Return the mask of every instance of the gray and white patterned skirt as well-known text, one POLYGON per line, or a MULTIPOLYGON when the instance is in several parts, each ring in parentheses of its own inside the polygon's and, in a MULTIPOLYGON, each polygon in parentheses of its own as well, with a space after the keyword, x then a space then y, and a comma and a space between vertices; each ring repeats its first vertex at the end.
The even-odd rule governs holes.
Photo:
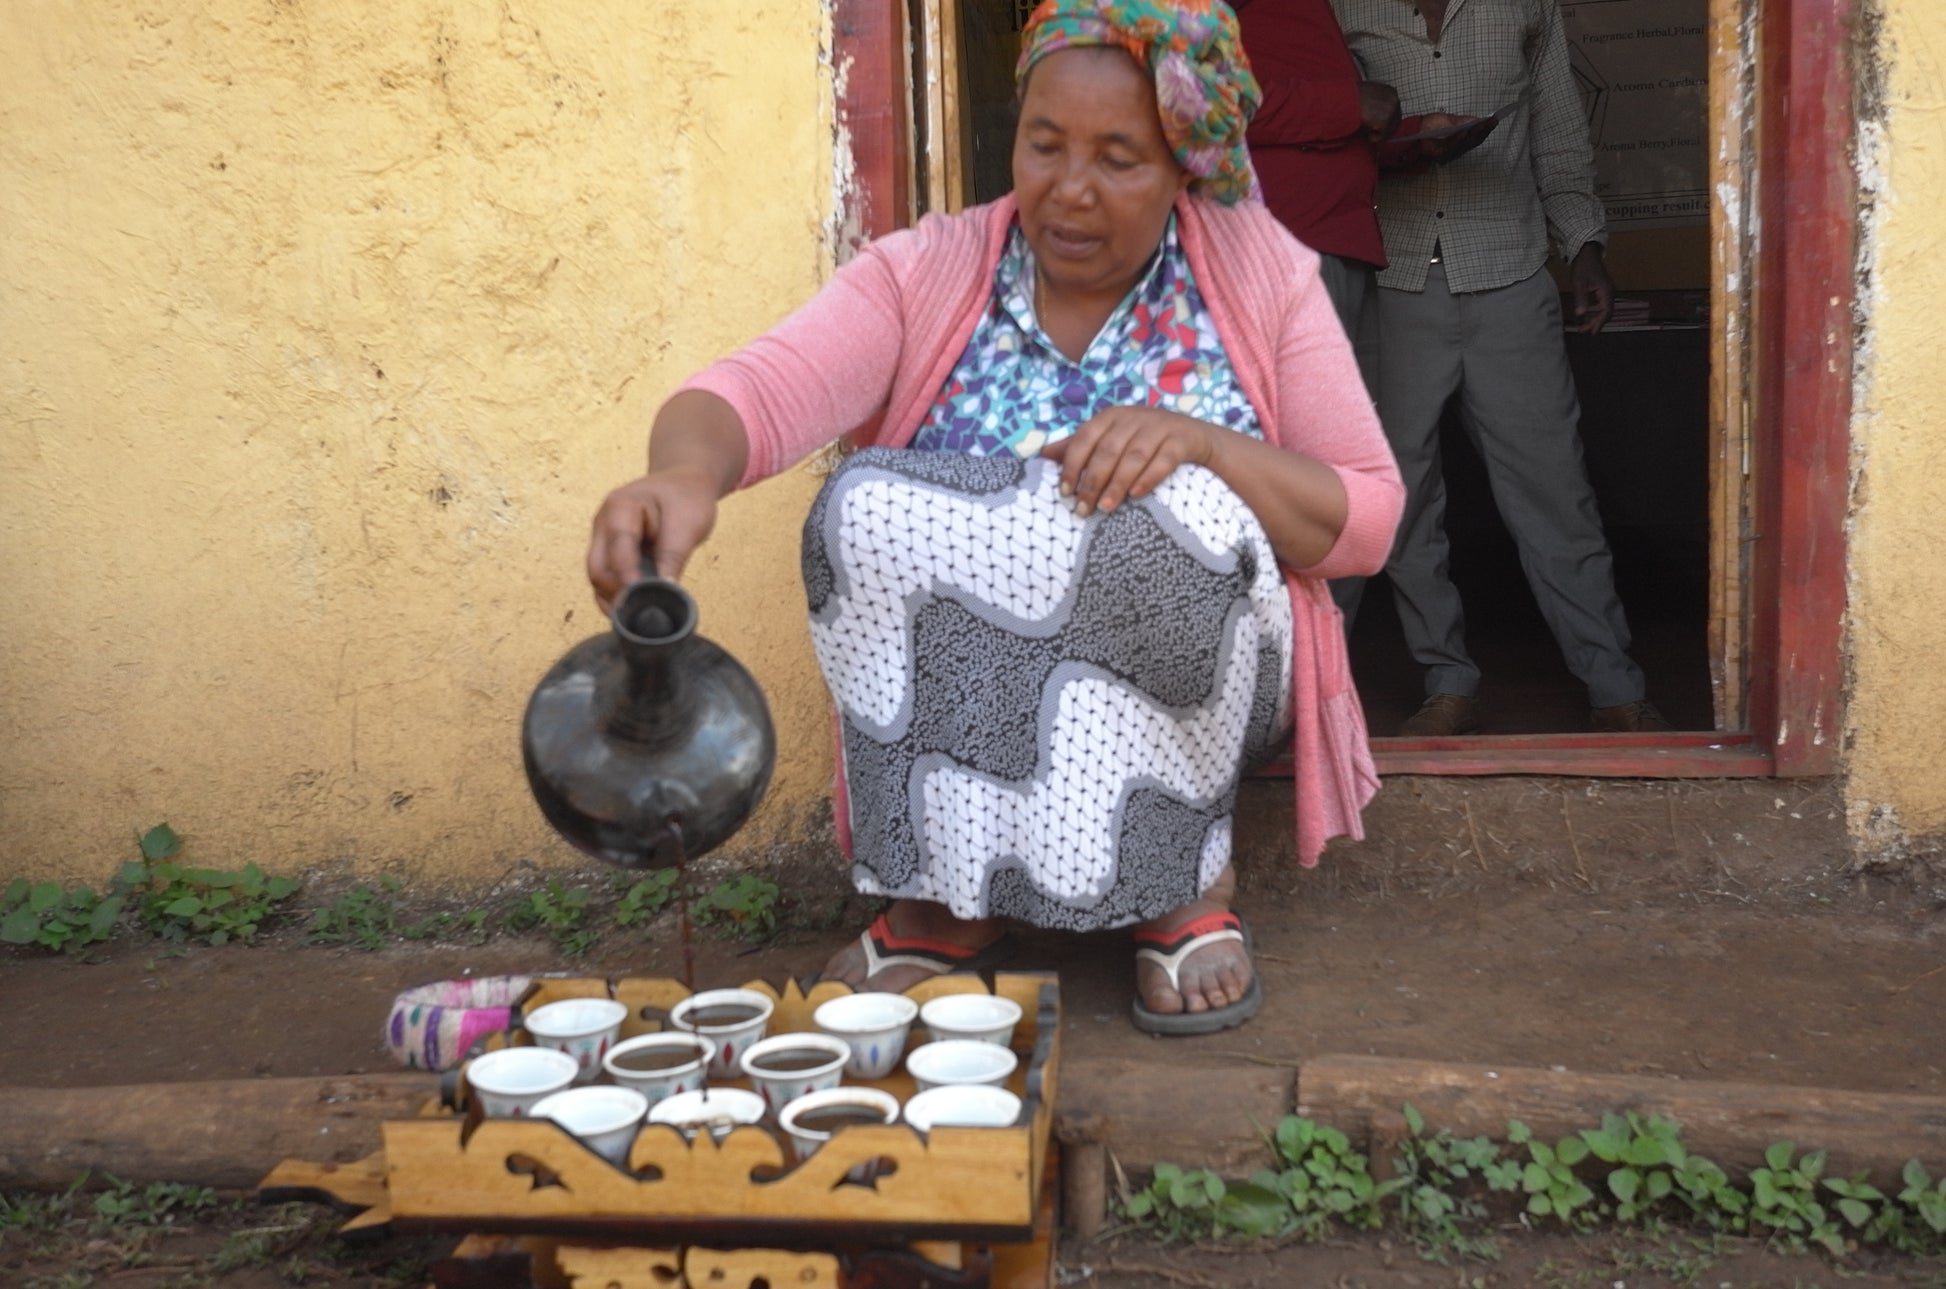
POLYGON ((848 824, 855 885, 865 893, 941 902, 961 918, 1008 916, 1044 928, 1097 931, 1155 918, 1196 898, 1228 865, 1236 787, 1247 764, 1273 754, 1289 727, 1293 612, 1277 563, 1256 517, 1226 484, 1202 467, 1182 467, 1150 496, 1081 520, 1058 491, 1059 469, 1050 461, 872 447, 847 457, 819 493, 805 524, 803 563, 815 650, 840 714, 841 828, 848 824))

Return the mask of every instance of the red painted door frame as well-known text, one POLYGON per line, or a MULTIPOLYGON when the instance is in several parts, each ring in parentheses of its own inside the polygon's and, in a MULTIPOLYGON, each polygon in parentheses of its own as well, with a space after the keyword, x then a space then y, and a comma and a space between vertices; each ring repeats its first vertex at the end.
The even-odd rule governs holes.
POLYGON ((1858 201, 1853 51, 1858 49, 1855 0, 1768 0, 1762 14, 1759 80, 1763 118, 1757 200, 1762 223, 1757 283, 1757 378, 1762 452, 1756 472, 1752 635, 1751 724, 1767 741, 1779 775, 1824 775, 1837 770, 1844 681, 1842 636, 1846 597, 1845 521, 1849 500, 1849 458, 1858 201))
POLYGON ((910 179, 913 108, 905 52, 908 46, 903 0, 832 0, 832 60, 838 87, 835 106, 836 144, 841 152, 836 169, 850 178, 835 196, 841 233, 837 254, 842 263, 861 243, 908 225, 913 219, 910 179))
MULTIPOLYGON (((1762 220, 1754 262, 1753 361, 1755 380, 1750 550, 1749 727, 1746 731, 1668 735, 1527 735, 1438 740, 1374 739, 1381 772, 1453 774, 1552 773, 1640 777, 1799 776, 1835 771, 1842 714, 1842 641, 1857 201, 1853 66, 1855 0, 1759 0, 1758 115, 1761 140, 1753 200, 1762 220)), ((912 221, 912 114, 904 0, 833 0, 834 64, 840 73, 837 118, 849 187, 838 194, 843 240, 839 254, 912 221)))

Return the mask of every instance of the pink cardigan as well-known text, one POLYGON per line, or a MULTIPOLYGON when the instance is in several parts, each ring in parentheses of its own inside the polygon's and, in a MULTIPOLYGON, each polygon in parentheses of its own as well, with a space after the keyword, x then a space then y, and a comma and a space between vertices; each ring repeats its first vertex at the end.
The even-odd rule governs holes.
MULTIPOLYGON (((1342 480, 1349 502, 1346 526, 1326 558, 1306 570, 1284 570, 1294 612, 1293 747, 1297 854, 1310 867, 1333 835, 1363 836, 1360 812, 1378 787, 1361 708, 1350 674, 1340 617, 1323 579, 1381 571, 1403 506, 1404 487, 1338 320, 1318 275, 1318 255, 1298 242, 1259 204, 1228 207, 1186 196, 1176 203, 1181 241, 1240 383, 1271 442, 1330 464, 1342 480)), ((749 463, 740 487, 766 479, 848 432, 861 444, 903 446, 911 441, 988 304, 992 277, 1016 210, 1010 197, 954 215, 936 215, 866 246, 813 299, 747 347, 700 373, 683 388, 708 390, 731 403, 749 438, 749 463)))

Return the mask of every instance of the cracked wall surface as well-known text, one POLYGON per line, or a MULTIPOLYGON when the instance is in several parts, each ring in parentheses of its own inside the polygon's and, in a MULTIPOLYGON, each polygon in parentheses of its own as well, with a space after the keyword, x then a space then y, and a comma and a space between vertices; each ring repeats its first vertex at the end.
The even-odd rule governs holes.
POLYGON ((1878 0, 1861 57, 1874 59, 1859 76, 1870 91, 1861 116, 1861 168, 1865 190, 1874 197, 1863 222, 1860 293, 1862 333, 1853 427, 1854 495, 1848 550, 1851 587, 1848 645, 1851 680, 1845 765, 1848 816, 1861 860, 1900 860, 1913 851, 1938 851, 1946 836, 1946 523, 1946 366, 1939 358, 1946 345, 1946 225, 1939 213, 1946 196, 1946 38, 1930 0, 1878 0))
MULTIPOLYGON (((833 160, 827 18, 819 1, 563 0, 327 6, 298 0, 62 5, 0 0, 0 487, 0 729, 0 878, 22 873, 101 885, 142 827, 169 820, 195 863, 288 870, 341 861, 462 877, 496 873, 516 857, 571 859, 533 809, 519 763, 518 726, 530 687, 566 647, 605 627, 580 571, 589 518, 604 491, 640 472, 648 417, 677 381, 782 315, 824 280, 833 160)), ((829 719, 803 628, 795 546, 811 482, 798 474, 736 498, 690 576, 707 634, 749 662, 770 691, 785 748, 769 806, 746 836, 755 845, 821 804, 829 788, 829 719)))

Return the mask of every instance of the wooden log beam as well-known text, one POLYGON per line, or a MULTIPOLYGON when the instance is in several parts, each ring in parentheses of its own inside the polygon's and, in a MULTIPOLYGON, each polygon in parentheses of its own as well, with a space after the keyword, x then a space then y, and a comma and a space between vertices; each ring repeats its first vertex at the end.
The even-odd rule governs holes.
POLYGON ((0 1188, 61 1188, 86 1170, 139 1184, 169 1182, 239 1190, 252 1189, 281 1162, 290 1157, 328 1164, 349 1164, 382 1149, 381 1123, 415 1116, 440 1094, 438 1073, 402 1073, 328 1078, 276 1078, 168 1083, 70 1089, 0 1087, 0 1188))
POLYGON ((1356 1143, 1389 1160, 1391 1145, 1405 1132, 1401 1108, 1410 1103, 1432 1129, 1445 1128, 1462 1137, 1484 1135, 1503 1141, 1509 1119, 1519 1119, 1550 1142, 1571 1131, 1598 1126, 1605 1111, 1662 1114, 1680 1122, 1685 1145, 1734 1173, 1760 1165, 1765 1147, 1778 1140, 1793 1140, 1799 1150, 1820 1149, 1829 1152, 1828 1175, 1843 1176, 1866 1170, 1881 1182, 1893 1179, 1908 1158, 1920 1158, 1935 1170, 1946 1157, 1946 1098, 1744 1083, 1695 1081, 1358 1056, 1323 1056, 1303 1061, 1297 1079, 1297 1113, 1345 1132, 1356 1143))
POLYGON ((1157 1055, 1140 1058, 1097 1058, 1074 1062, 1062 1072, 1059 1105, 1061 1115, 1078 1120, 1094 1114, 1102 1117, 1106 1150, 1127 1172, 1148 1172, 1160 1161, 1209 1168, 1227 1177, 1243 1177, 1275 1161, 1261 1136, 1291 1109, 1292 1070, 1284 1066, 1268 1066, 1210 1057, 1194 1062, 1160 1046, 1157 1055))

